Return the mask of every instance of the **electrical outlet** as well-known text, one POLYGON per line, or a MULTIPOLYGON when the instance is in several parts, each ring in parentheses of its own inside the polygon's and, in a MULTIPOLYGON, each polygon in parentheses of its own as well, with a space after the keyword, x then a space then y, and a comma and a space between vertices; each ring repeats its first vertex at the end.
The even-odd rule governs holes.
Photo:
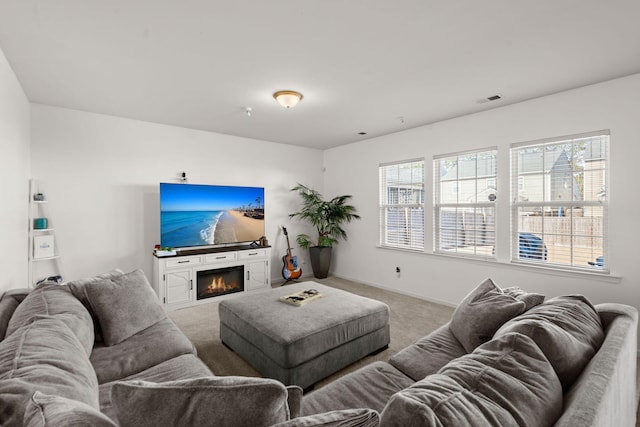
POLYGON ((396 266, 395 270, 396 272, 396 276, 399 277, 400 277, 400 271, 401 273, 400 267, 396 266))

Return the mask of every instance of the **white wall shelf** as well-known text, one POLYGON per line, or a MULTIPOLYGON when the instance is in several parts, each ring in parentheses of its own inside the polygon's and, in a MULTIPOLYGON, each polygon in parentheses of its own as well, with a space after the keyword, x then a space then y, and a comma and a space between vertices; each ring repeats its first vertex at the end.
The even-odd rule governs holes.
POLYGON ((35 195, 41 193, 39 182, 35 179, 31 179, 29 187, 29 206, 28 249, 29 253, 28 258, 28 280, 29 286, 33 287, 41 280, 51 276, 63 276, 62 262, 55 234, 55 228, 51 226, 51 219, 48 214, 48 200, 35 200, 35 195), (38 218, 47 218, 47 224, 46 228, 35 228, 35 220, 38 218))

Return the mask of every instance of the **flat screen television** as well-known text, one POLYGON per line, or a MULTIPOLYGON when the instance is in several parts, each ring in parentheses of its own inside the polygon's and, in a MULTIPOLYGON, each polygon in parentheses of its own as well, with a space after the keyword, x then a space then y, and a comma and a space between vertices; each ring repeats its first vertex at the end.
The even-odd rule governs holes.
POLYGON ((264 187, 252 187, 186 184, 180 183, 160 183, 160 243, 162 247, 181 248, 195 248, 220 246, 258 241, 265 233, 264 187))

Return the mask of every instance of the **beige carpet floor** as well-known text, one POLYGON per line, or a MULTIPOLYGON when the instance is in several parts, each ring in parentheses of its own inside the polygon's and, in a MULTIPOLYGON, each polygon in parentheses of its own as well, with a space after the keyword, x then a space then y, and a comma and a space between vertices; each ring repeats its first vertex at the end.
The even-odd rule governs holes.
MULTIPOLYGON (((451 307, 388 291, 351 281, 332 277, 323 280, 313 279, 315 281, 330 286, 384 302, 390 306, 390 316, 391 340, 389 348, 375 355, 366 357, 316 384, 319 387, 376 360, 387 360, 394 354, 448 321, 455 309, 451 307)), ((239 356, 222 344, 219 337, 218 301, 212 302, 170 312, 169 315, 196 346, 199 356, 216 375, 262 376, 239 356)), ((636 427, 640 427, 640 407, 639 407, 636 427)), ((640 358, 637 375, 640 385, 640 358)))

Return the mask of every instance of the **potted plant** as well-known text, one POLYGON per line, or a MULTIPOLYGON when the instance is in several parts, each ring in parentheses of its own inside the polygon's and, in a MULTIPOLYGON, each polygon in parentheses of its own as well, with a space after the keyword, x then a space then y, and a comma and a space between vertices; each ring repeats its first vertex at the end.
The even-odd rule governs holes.
POLYGON ((361 218, 356 212, 356 208, 346 202, 353 196, 349 195, 338 196, 328 201, 323 200, 322 196, 319 192, 301 184, 290 190, 297 192, 302 199, 303 205, 299 211, 288 216, 308 221, 317 231, 317 240, 306 234, 299 234, 296 239, 301 248, 308 248, 314 276, 318 278, 326 278, 330 267, 332 246, 341 239, 346 240, 348 236, 342 226, 346 222, 361 218))

